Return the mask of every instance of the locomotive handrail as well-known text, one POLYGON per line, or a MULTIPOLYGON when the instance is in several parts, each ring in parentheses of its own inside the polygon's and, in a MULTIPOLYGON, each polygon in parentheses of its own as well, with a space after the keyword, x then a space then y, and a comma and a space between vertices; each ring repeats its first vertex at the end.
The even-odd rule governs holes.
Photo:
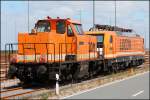
MULTIPOLYGON (((9 58, 8 62, 10 62, 10 53, 12 53, 13 53, 13 44, 14 45, 22 45, 23 49, 23 53, 21 53, 24 57, 24 63, 25 61, 25 49, 34 49, 35 57, 35 63, 36 61, 36 44, 44 44, 46 46, 47 56, 47 63, 48 61, 48 53, 49 55, 48 49, 49 51, 48 45, 51 44, 53 45, 54 49, 54 63, 56 59, 55 58, 55 51, 56 53, 55 48, 55 44, 53 43, 8 43, 6 44, 5 45, 5 52, 7 51, 7 47, 9 47, 8 54, 9 54, 9 58), (33 48, 25 48, 25 44, 33 44, 34 45, 33 48), (10 48, 11 46, 11 49, 10 48), (11 51, 12 51, 12 52, 10 52, 11 51)), ((71 45, 71 53, 70 51, 71 55, 73 52, 72 47, 72 43, 59 43, 59 61, 61 61, 62 57, 63 50, 61 49, 63 49, 62 46, 62 45, 66 45, 66 52, 64 53, 68 54, 67 46, 68 47, 67 45, 71 45)), ((5 54, 5 61, 7 61, 6 53, 5 54)), ((52 54, 51 57, 52 59, 52 54)))
MULTIPOLYGON (((55 45, 57 44, 52 43, 8 43, 6 44, 5 45, 5 61, 9 60, 7 61, 10 62, 10 53, 14 53, 14 50, 13 45, 22 45, 23 49, 23 52, 21 53, 23 56, 24 57, 23 60, 25 63, 25 49, 34 49, 35 61, 36 63, 37 58, 36 60, 37 53, 36 44, 41 44, 45 45, 46 51, 47 64, 49 59, 49 58, 48 54, 49 56, 49 51, 48 53, 49 50, 48 45, 53 45, 54 52, 53 50, 54 55, 53 58, 51 53, 51 58, 50 59, 54 58, 53 59, 54 63, 56 61, 55 56, 55 51, 56 53, 55 48, 56 50, 55 45), (32 48, 25 48, 25 45, 28 44, 33 44, 32 48), (8 54, 9 58, 6 57, 6 53, 9 46, 8 54)), ((67 55, 69 53, 73 54, 73 52, 72 47, 73 43, 59 43, 59 62, 61 62, 63 57, 62 58, 63 50, 62 50, 63 48, 64 50, 63 45, 65 45, 65 54, 67 55), (68 51, 68 45, 72 46, 71 47, 71 51, 68 51)), ((94 52, 94 59, 95 57, 95 53, 98 51, 95 50, 90 51, 92 50, 90 50, 90 46, 93 44, 86 44, 89 45, 89 52, 88 50, 89 54, 89 59, 91 59, 91 52, 93 52, 94 52)), ((103 44, 103 51, 99 51, 104 53, 101 53, 103 54, 99 56, 103 56, 101 57, 104 58, 104 54, 105 48, 103 44)))
POLYGON ((62 60, 62 53, 63 53, 62 49, 62 45, 66 45, 65 52, 66 50, 65 54, 67 55, 68 53, 67 49, 67 45, 71 45, 71 55, 73 53, 72 48, 72 44, 74 43, 59 43, 59 62, 63 61, 62 60))
POLYGON ((7 62, 7 59, 8 61, 9 63, 10 61, 10 46, 11 48, 11 52, 13 55, 13 45, 22 45, 23 47, 23 53, 20 54, 23 54, 24 58, 24 63, 25 61, 25 53, 24 49, 28 49, 30 48, 24 48, 24 45, 27 44, 33 44, 34 46, 34 47, 29 49, 33 49, 34 49, 35 55, 35 63, 36 61, 36 46, 34 45, 39 44, 45 44, 46 46, 47 56, 47 63, 48 61, 48 53, 49 55, 48 50, 48 46, 47 45, 51 44, 52 46, 53 44, 54 52, 54 63, 55 61, 55 44, 53 43, 9 43, 5 44, 5 62, 7 62), (7 58, 7 54, 6 56, 7 51, 7 47, 9 47, 8 52, 9 59, 8 59, 7 58))

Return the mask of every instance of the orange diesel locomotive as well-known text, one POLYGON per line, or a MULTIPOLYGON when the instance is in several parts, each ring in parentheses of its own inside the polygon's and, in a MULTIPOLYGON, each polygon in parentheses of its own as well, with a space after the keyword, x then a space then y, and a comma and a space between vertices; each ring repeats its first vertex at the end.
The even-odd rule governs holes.
POLYGON ((81 24, 68 18, 66 19, 62 19, 58 18, 54 19, 47 17, 47 19, 39 20, 35 25, 34 29, 32 29, 31 33, 18 33, 18 43, 14 44, 6 44, 5 49, 9 48, 9 60, 10 64, 8 73, 8 77, 11 78, 15 77, 19 78, 22 82, 41 81, 54 80, 56 74, 59 74, 61 80, 73 79, 74 80, 85 77, 89 77, 102 71, 111 72, 126 68, 130 66, 139 65, 143 63, 144 50, 143 46, 144 42, 143 38, 136 36, 125 36, 120 34, 119 31, 95 31, 83 32, 81 24), (17 54, 14 53, 14 45, 17 45, 17 54))

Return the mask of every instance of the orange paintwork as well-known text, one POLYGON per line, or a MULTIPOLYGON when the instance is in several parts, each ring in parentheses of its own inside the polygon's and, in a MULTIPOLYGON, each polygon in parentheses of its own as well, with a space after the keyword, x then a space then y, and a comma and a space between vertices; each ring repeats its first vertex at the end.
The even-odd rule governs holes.
POLYGON ((104 47, 105 59, 107 59, 123 56, 127 56, 140 55, 144 55, 144 39, 140 37, 131 36, 127 36, 117 35, 117 33, 113 31, 95 31, 91 32, 91 31, 89 32, 85 32, 85 34, 90 35, 95 35, 93 36, 97 35, 104 34, 104 47), (111 48, 111 43, 109 41, 111 35, 113 40, 112 45, 112 46, 111 48), (126 43, 124 43, 124 46, 122 50, 121 47, 121 46, 125 40, 126 42, 126 43), (131 46, 128 45, 131 43, 131 46), (123 38, 124 40, 123 42, 123 38), (128 44, 127 42, 128 41, 128 44))
MULTIPOLYGON (((18 35, 18 43, 48 43, 47 45, 49 58, 49 62, 54 61, 54 57, 55 59, 55 61, 59 61, 59 58, 61 61, 65 61, 64 56, 68 55, 66 54, 76 55, 77 57, 77 61, 85 60, 89 60, 89 43, 91 43, 95 44, 95 48, 96 50, 96 46, 97 40, 96 42, 96 37, 92 36, 84 35, 79 35, 75 30, 75 26, 74 28, 73 23, 80 24, 79 22, 68 19, 46 19, 51 25, 51 31, 49 32, 37 32, 36 34, 20 33, 18 35), (67 33, 67 26, 64 34, 60 34, 56 32, 56 22, 59 20, 65 20, 66 26, 69 25, 70 25, 74 33, 74 35, 72 36, 68 36, 67 33), (83 44, 80 44, 80 42, 83 42, 83 44), (59 44, 62 43, 62 45, 59 44), (51 43, 53 44, 48 44, 51 43), (54 46, 55 44, 55 48, 54 46)), ((24 44, 24 48, 29 48, 31 49, 23 49, 23 46, 22 44, 18 45, 18 57, 17 61, 20 62, 24 61, 24 60, 23 59, 23 50, 24 50, 24 54, 27 58, 24 62, 32 62, 36 59, 33 58, 35 57, 34 44, 24 44)), ((35 44, 36 54, 37 56, 36 60, 39 61, 41 57, 41 56, 45 56, 45 60, 47 57, 46 44, 35 44)), ((94 50, 93 52, 90 52, 90 55, 93 55, 94 50)), ((91 59, 95 59, 98 57, 95 55, 96 56, 91 59)))

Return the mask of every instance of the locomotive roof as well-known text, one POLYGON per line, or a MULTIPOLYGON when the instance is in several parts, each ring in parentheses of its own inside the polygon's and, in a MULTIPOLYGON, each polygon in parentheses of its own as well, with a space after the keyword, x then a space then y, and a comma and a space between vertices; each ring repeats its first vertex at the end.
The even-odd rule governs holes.
POLYGON ((105 25, 95 24, 94 26, 96 27, 91 27, 88 32, 84 33, 87 34, 91 34, 89 35, 96 34, 94 35, 99 34, 105 34, 103 33, 108 34, 115 34, 121 36, 136 37, 140 37, 140 35, 136 34, 136 32, 134 30, 130 29, 121 28, 117 26, 105 25))
POLYGON ((112 31, 106 31, 100 30, 102 31, 98 30, 96 31, 88 31, 84 33, 88 35, 93 35, 91 34, 95 35, 102 34, 106 34, 117 35, 122 36, 135 37, 139 37, 141 36, 132 32, 130 33, 131 32, 126 32, 112 31))
POLYGON ((93 28, 92 26, 89 30, 90 31, 94 29, 101 30, 110 31, 114 31, 127 32, 133 32, 133 30, 132 29, 122 28, 117 26, 105 25, 95 24, 93 28))
POLYGON ((71 22, 69 23, 81 24, 79 21, 73 20, 69 18, 64 19, 66 18, 63 19, 63 18, 56 17, 58 18, 50 18, 48 15, 47 19, 43 19, 46 20, 65 20, 71 22))
POLYGON ((117 32, 113 31, 88 31, 86 32, 85 33, 85 34, 92 35, 93 34, 97 35, 98 34, 105 34, 103 33, 111 34, 115 34, 117 32))

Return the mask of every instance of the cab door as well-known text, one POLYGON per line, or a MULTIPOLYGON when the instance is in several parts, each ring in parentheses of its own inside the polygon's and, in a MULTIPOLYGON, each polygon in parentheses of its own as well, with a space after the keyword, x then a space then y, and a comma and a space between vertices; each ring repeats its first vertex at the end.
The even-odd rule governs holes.
POLYGON ((71 24, 67 24, 67 31, 65 37, 65 39, 66 43, 65 41, 66 45, 66 60, 75 60, 76 58, 76 49, 77 45, 76 47, 77 43, 77 39, 76 35, 75 35, 72 27, 71 24))
POLYGON ((104 53, 104 35, 102 33, 101 35, 97 35, 97 50, 99 58, 103 57, 104 53))

